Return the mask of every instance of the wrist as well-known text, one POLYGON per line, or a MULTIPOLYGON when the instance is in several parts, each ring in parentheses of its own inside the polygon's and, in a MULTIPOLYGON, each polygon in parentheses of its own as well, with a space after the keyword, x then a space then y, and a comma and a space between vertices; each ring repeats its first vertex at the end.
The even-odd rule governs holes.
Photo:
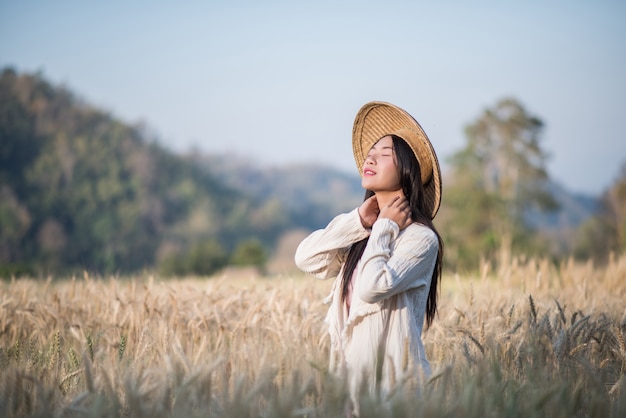
POLYGON ((371 228, 372 225, 367 222, 366 221, 362 215, 361 211, 361 207, 360 206, 357 210, 358 215, 362 226, 365 228, 371 228))

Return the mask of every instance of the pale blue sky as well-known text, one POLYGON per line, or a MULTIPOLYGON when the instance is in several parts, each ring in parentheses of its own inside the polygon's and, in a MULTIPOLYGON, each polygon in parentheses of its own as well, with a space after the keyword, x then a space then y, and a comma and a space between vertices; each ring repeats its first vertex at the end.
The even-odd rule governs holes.
POLYGON ((0 1, 0 66, 12 66, 21 71, 41 71, 52 83, 65 84, 79 96, 128 122, 145 121, 167 147, 183 152, 194 146, 211 153, 233 151, 265 165, 316 162, 355 172, 350 141, 353 119, 360 106, 371 100, 390 101, 408 110, 425 128, 442 161, 464 145, 463 127, 504 96, 512 96, 546 123, 542 146, 552 155, 547 168, 553 178, 573 191, 599 194, 612 183, 626 157, 626 135, 621 127, 626 118, 626 2, 622 1, 385 1, 136 1, 0 1))

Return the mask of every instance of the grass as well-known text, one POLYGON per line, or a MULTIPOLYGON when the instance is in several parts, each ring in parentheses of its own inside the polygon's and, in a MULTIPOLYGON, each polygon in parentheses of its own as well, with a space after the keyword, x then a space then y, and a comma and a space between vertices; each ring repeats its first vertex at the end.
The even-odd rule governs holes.
MULTIPOLYGON (((166 279, 144 277, 95 279, 87 277, 45 281, 23 280, 0 283, 0 417, 203 417, 341 417, 348 395, 343 384, 327 372, 328 342, 323 322, 327 307, 321 303, 331 285, 300 274, 277 278, 234 277, 166 279)), ((538 260, 519 260, 496 274, 484 268, 477 275, 445 276, 441 290, 439 315, 433 327, 423 335, 434 372, 419 398, 396 397, 386 404, 363 398, 362 417, 624 417, 626 406, 626 256, 601 267, 570 262, 557 266, 538 260)))

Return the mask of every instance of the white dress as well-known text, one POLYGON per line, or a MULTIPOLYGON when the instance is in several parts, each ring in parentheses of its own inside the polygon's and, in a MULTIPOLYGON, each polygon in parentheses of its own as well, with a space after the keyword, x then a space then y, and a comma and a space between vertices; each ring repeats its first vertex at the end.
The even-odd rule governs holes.
POLYGON ((365 388, 371 396, 377 396, 384 400, 393 394, 395 389, 418 390, 431 372, 421 339, 427 299, 438 250, 437 235, 428 227, 415 223, 401 231, 395 222, 384 218, 378 219, 370 230, 362 227, 357 208, 349 213, 338 215, 323 229, 317 230, 302 241, 296 251, 295 262, 300 269, 322 279, 335 278, 330 295, 326 300, 330 305, 326 319, 330 334, 331 348, 330 369, 348 379, 351 395, 356 403, 361 388, 365 388), (349 309, 341 299, 341 271, 351 245, 370 235, 369 240, 357 268, 349 309))

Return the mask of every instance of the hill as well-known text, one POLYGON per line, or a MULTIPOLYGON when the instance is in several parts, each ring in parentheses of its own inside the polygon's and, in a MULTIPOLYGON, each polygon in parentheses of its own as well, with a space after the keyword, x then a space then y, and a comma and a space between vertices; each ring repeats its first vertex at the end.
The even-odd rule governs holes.
POLYGON ((66 88, 52 85, 39 74, 19 74, 7 67, 0 76, 0 270, 10 273, 46 274, 50 272, 90 270, 101 272, 126 272, 153 267, 167 258, 178 257, 207 242, 217 243, 216 252, 230 253, 240 242, 255 237, 271 245, 286 226, 279 209, 259 213, 251 198, 228 186, 185 158, 163 148, 138 125, 130 125, 83 101, 66 88))
MULTIPOLYGON (((83 101, 65 87, 52 85, 39 74, 19 74, 7 67, 0 73, 0 276, 18 273, 37 274, 87 270, 108 273, 125 273, 184 262, 194 263, 194 271, 208 273, 227 262, 240 245, 250 245, 251 240, 261 245, 267 254, 281 253, 289 260, 297 240, 289 231, 304 233, 324 226, 338 213, 349 211, 361 203, 364 194, 357 175, 318 165, 294 165, 279 167, 262 167, 250 160, 233 155, 176 154, 160 146, 142 125, 131 125, 83 101)), ((574 229, 593 214, 598 206, 597 198, 572 193, 552 183, 550 189, 561 209, 552 213, 529 212, 526 217, 529 227, 548 232, 549 239, 568 240, 562 231, 574 229)))
POLYGON ((547 186, 547 189, 558 205, 559 209, 552 212, 541 212, 537 210, 530 210, 526 215, 526 220, 531 227, 538 229, 561 230, 565 229, 570 230, 577 227, 596 213, 599 208, 599 198, 570 191, 564 187, 557 183, 550 181, 547 186))
MULTIPOLYGON (((362 202, 364 194, 358 175, 346 173, 323 165, 296 165, 277 167, 262 167, 252 161, 236 155, 206 155, 199 157, 196 153, 195 161, 227 186, 261 201, 277 200, 291 213, 294 226, 314 229, 322 227, 336 214, 351 210, 362 202)), ((558 209, 550 212, 542 212, 536 209, 530 209, 525 216, 528 226, 536 229, 551 230, 574 229, 596 213, 599 207, 599 199, 593 196, 572 192, 555 181, 548 181, 547 190, 558 205, 558 209)))
POLYGON ((293 165, 277 167, 264 167, 256 164, 252 161, 236 155, 208 155, 200 156, 196 154, 193 158, 196 164, 208 171, 210 175, 221 181, 228 187, 237 190, 250 197, 262 207, 273 202, 286 210, 289 215, 289 223, 294 228, 316 229, 325 226, 336 214, 351 210, 362 202, 364 194, 359 177, 323 165, 293 165))

